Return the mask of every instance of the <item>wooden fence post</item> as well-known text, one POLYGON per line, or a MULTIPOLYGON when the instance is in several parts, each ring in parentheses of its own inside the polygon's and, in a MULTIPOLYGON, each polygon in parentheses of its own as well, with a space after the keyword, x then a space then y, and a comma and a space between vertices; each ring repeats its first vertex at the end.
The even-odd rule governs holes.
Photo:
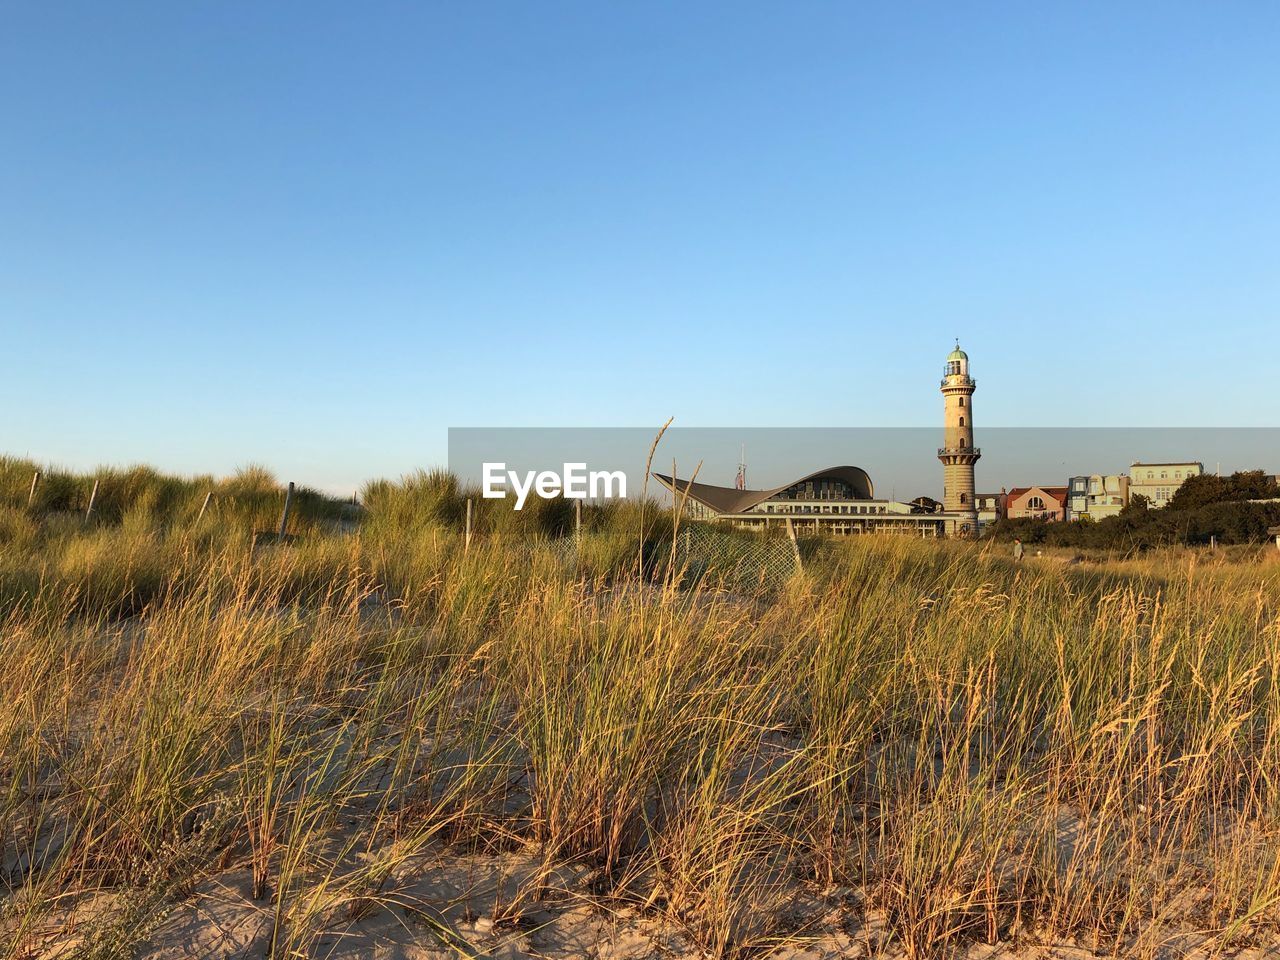
POLYGON ((291 504, 295 488, 295 484, 291 480, 288 485, 279 528, 278 539, 283 541, 286 535, 287 525, 291 504))
POLYGON ((85 516, 85 520, 87 523, 92 514, 96 500, 96 496, 99 488, 99 479, 95 478, 89 502, 85 516))
POLYGON ((212 494, 211 490, 206 494, 197 518, 197 525, 203 517, 209 504, 212 494))
POLYGON ((575 541, 581 543, 582 523, 582 501, 578 498, 575 502, 575 541))
POLYGON ((467 498, 466 503, 465 531, 464 538, 464 553, 468 551, 472 537, 473 502, 471 498, 467 498))
POLYGON ((33 476, 29 492, 27 508, 30 508, 34 501, 34 496, 41 476, 40 471, 36 471, 33 476))
POLYGON ((797 572, 803 573, 803 566, 797 538, 791 516, 786 518, 786 529, 792 548, 797 572))

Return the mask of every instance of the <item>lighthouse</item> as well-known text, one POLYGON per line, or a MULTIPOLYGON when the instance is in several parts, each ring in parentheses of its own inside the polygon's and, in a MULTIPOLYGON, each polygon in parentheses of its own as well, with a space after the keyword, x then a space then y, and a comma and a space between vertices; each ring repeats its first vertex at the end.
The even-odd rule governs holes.
POLYGON ((955 348, 947 357, 940 388, 944 398, 944 443, 937 451, 944 470, 944 486, 943 505, 946 513, 959 515, 954 531, 962 534, 977 531, 977 514, 975 498, 975 464, 982 454, 973 441, 973 420, 972 399, 977 383, 970 375, 968 355, 961 349, 957 340, 955 348))

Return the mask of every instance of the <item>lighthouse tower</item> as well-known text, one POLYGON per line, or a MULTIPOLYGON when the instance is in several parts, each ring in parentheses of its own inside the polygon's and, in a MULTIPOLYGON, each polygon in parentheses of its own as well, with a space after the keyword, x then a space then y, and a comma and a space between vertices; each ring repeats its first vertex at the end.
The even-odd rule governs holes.
POLYGON ((948 355, 941 384, 945 407, 945 422, 944 445, 937 451, 944 468, 944 510, 948 513, 964 515, 958 523, 956 532, 976 531, 977 515, 975 499, 975 464, 982 454, 973 442, 973 422, 972 399, 977 383, 969 374, 969 358, 957 343, 955 349, 948 355))

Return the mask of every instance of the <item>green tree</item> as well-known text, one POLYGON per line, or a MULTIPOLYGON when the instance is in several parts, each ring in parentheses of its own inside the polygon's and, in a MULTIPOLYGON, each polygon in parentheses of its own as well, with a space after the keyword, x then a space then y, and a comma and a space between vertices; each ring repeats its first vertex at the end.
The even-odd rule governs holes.
POLYGON ((1140 493, 1136 493, 1131 495, 1128 503, 1124 506, 1120 512, 1120 516, 1131 516, 1137 514, 1146 514, 1150 508, 1150 499, 1146 496, 1140 493))
POLYGON ((1280 498, 1280 489, 1273 478, 1260 469, 1233 473, 1227 477, 1212 475, 1202 475, 1189 478, 1175 492, 1168 505, 1168 509, 1176 512, 1192 510, 1214 504, 1255 500, 1266 500, 1280 498))

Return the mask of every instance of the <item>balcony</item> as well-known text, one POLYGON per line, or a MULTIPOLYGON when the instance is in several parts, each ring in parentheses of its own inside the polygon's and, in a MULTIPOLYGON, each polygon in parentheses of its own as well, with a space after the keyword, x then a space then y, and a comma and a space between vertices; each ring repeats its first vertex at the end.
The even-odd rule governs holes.
POLYGON ((980 448, 974 447, 962 447, 950 448, 944 447, 938 448, 937 455, 940 457, 946 457, 962 455, 969 455, 975 458, 982 456, 980 448))
POLYGON ((976 379, 972 377, 957 375, 951 376, 944 376, 941 381, 941 385, 944 389, 949 386, 954 387, 976 388, 976 379))

